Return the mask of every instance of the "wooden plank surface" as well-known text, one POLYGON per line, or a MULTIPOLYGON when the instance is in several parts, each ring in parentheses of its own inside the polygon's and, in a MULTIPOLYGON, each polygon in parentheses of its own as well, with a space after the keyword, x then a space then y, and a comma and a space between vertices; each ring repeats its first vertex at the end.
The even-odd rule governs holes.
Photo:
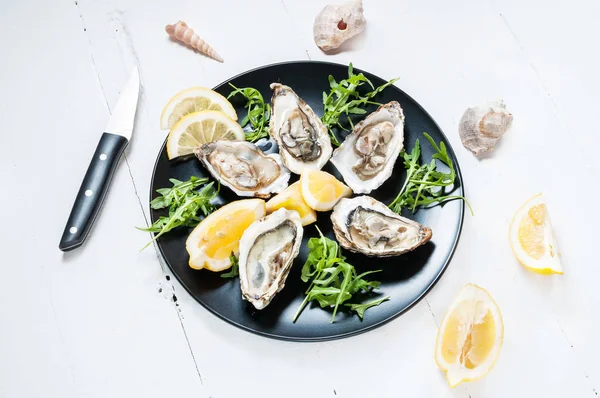
POLYGON ((326 3, 322 0, 208 1, 27 0, 0 4, 0 42, 4 55, 0 70, 0 113, 2 117, 0 171, 4 183, 0 203, 5 210, 2 237, 4 278, 0 295, 0 397, 280 397, 532 397, 596 397, 600 388, 600 340, 600 298, 596 285, 600 274, 592 240, 600 218, 594 208, 598 170, 594 155, 600 143, 597 125, 600 59, 594 41, 600 34, 597 1, 577 0, 566 3, 531 0, 386 1, 364 0, 368 29, 336 55, 324 55, 312 41, 312 20, 326 3), (157 124, 164 103, 177 91, 192 85, 212 86, 248 69, 275 62, 307 59, 349 63, 386 78, 401 77, 396 84, 421 103, 445 131, 459 158, 475 216, 467 215, 459 247, 447 272, 427 297, 403 316, 372 332, 340 341, 311 344, 280 342, 252 335, 228 325, 203 309, 171 278, 153 248, 139 253, 149 236, 133 228, 147 223, 149 183, 155 158, 165 136, 157 124), (485 379, 450 389, 432 359, 438 323, 459 289, 469 281, 487 288, 500 305, 505 321, 505 342, 498 364, 485 379), (86 166, 132 66, 139 66, 142 86, 133 140, 120 166, 103 209, 84 248, 65 255, 56 247, 86 166), (560 278, 529 274, 514 259, 506 238, 511 216, 524 200, 538 192, 545 192, 566 273, 560 278), (469 105, 503 98, 516 120, 493 156, 479 161, 461 146, 456 122, 469 105), (193 27, 226 59, 223 65, 194 53, 168 40, 163 26, 181 19, 193 27))

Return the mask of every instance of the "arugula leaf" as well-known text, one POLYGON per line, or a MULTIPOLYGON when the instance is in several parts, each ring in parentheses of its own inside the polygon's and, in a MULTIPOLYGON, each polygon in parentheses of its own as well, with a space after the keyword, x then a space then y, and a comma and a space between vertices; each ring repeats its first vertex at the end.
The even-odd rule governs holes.
POLYGON ((346 304, 346 306, 350 306, 350 310, 357 312, 358 315, 361 319, 362 320, 364 316, 364 312, 369 308, 380 305, 383 301, 389 300, 390 296, 385 296, 385 297, 378 299, 362 304, 346 304))
MULTIPOLYGON (((325 237, 317 227, 320 237, 309 239, 308 246, 310 251, 302 270, 302 281, 307 282, 313 278, 306 292, 306 296, 293 318, 294 323, 309 301, 317 301, 321 308, 333 307, 331 322, 333 323, 340 305, 351 305, 345 303, 358 293, 369 293, 381 284, 377 281, 368 281, 363 278, 370 274, 381 271, 370 271, 357 275, 355 268, 346 261, 337 242, 325 237)), ((367 307, 359 314, 361 319, 367 307)))
POLYGON ((378 288, 381 282, 377 281, 367 281, 363 279, 366 275, 374 273, 381 272, 381 270, 372 270, 374 271, 369 271, 361 274, 355 277, 352 283, 349 287, 349 292, 352 294, 356 293, 360 291, 367 293, 373 290, 378 288))
POLYGON ((271 112, 270 104, 264 102, 263 98, 259 91, 252 87, 240 88, 235 87, 232 83, 228 83, 234 90, 228 95, 227 99, 239 94, 243 95, 246 100, 247 115, 239 122, 243 129, 250 123, 253 131, 245 132, 247 141, 254 142, 269 135, 268 130, 268 123, 271 112))
POLYGON ((173 178, 168 180, 173 184, 173 188, 161 188, 156 190, 160 195, 153 200, 150 204, 153 209, 161 209, 169 206, 174 202, 181 202, 181 199, 191 190, 193 190, 208 182, 208 178, 200 178, 193 176, 187 181, 183 182, 173 178))
POLYGON ((395 199, 388 207, 400 215, 403 208, 409 208, 414 213, 419 206, 426 207, 454 199, 461 199, 466 202, 473 215, 473 210, 468 201, 462 196, 446 194, 453 190, 456 177, 456 172, 451 159, 443 142, 437 145, 431 136, 427 133, 423 133, 426 138, 435 151, 430 162, 424 164, 420 164, 420 144, 418 138, 410 154, 403 150, 401 154, 407 174, 403 186, 395 199), (450 170, 446 173, 437 170, 437 164, 436 160, 446 165, 450 170))
POLYGON ((324 112, 321 120, 328 129, 333 144, 339 147, 340 143, 333 131, 333 128, 338 128, 346 131, 350 130, 342 123, 341 117, 345 115, 345 120, 350 126, 350 128, 354 128, 352 121, 349 115, 362 115, 367 112, 362 107, 368 104, 381 105, 380 103, 371 100, 376 96, 399 79, 393 79, 375 89, 372 82, 361 73, 357 75, 353 73, 353 66, 351 62, 348 67, 348 78, 337 82, 331 74, 328 78, 330 89, 329 95, 323 91, 323 98, 324 112), (366 83, 373 90, 361 96, 357 89, 366 83))
POLYGON ((234 255, 233 251, 230 256, 230 260, 232 264, 232 267, 230 271, 226 273, 225 273, 220 274, 221 278, 233 278, 239 276, 239 263, 238 258, 234 255))
POLYGON ((169 179, 174 186, 170 188, 161 188, 156 191, 161 195, 152 200, 150 204, 152 209, 156 209, 169 208, 168 216, 161 216, 148 228, 136 227, 142 231, 155 233, 153 239, 144 246, 142 250, 149 246, 152 242, 171 230, 180 226, 192 227, 197 225, 201 220, 198 214, 200 211, 205 216, 211 213, 215 208, 210 201, 217 196, 220 187, 215 190, 213 187, 214 182, 207 184, 209 178, 200 178, 193 176, 188 180, 184 182, 176 179, 169 179), (197 189, 204 184, 200 190, 197 189))

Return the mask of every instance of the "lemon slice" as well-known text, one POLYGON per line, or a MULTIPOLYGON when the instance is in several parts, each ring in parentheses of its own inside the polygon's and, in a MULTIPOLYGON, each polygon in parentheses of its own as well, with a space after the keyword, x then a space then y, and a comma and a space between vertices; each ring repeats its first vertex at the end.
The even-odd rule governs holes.
POLYGON ((302 173, 300 178, 301 192, 305 202, 313 209, 319 211, 330 211, 340 199, 344 197, 348 197, 352 195, 352 190, 334 177, 334 176, 324 171, 309 169, 305 169, 302 173))
POLYGON ((269 214, 281 208, 297 211, 300 216, 302 225, 305 226, 315 222, 317 220, 316 213, 304 200, 302 196, 300 182, 296 182, 277 195, 270 199, 266 204, 267 213, 269 214))
POLYGON ((532 271, 543 274, 563 274, 563 270, 558 253, 557 248, 553 234, 549 215, 541 194, 538 194, 527 201, 514 215, 510 228, 509 236, 510 244, 514 253, 518 260, 523 266, 532 271))
POLYGON ((221 112, 215 111, 203 111, 189 114, 181 119, 171 130, 167 139, 167 153, 169 159, 192 154, 194 149, 205 143, 217 140, 245 140, 244 132, 239 124, 221 112))
POLYGON ((162 111, 160 123, 160 128, 164 130, 170 129, 183 117, 191 113, 208 110, 221 111, 233 120, 237 120, 237 115, 235 110, 229 101, 222 95, 210 89, 202 87, 193 87, 177 93, 174 97, 172 97, 162 111))
POLYGON ((239 252, 239 242, 244 231, 255 221, 265 216, 266 212, 265 203, 262 199, 247 199, 232 202, 222 207, 205 218, 190 234, 186 241, 186 249, 190 257, 189 262, 190 267, 197 269, 205 268, 215 272, 222 271, 231 267, 230 256, 233 252, 237 256, 239 252))
POLYGON ((502 317, 498 306, 486 290, 474 284, 467 284, 458 294, 445 315, 437 335, 435 354, 436 363, 445 372, 449 384, 452 388, 465 381, 473 381, 486 375, 492 368, 498 358, 503 341, 504 330, 502 317))

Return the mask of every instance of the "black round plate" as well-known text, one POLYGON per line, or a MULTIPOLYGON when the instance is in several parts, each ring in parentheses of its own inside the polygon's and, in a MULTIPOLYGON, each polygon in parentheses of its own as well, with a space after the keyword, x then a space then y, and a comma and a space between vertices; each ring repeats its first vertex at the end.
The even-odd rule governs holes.
MULTIPOLYGON (((191 229, 179 228, 158 239, 158 246, 168 266, 187 291, 202 305, 219 317, 243 329, 269 337, 298 341, 316 341, 346 337, 372 329, 394 318, 408 309, 424 296, 440 277, 450 261, 458 241, 462 225, 465 204, 461 201, 451 201, 442 205, 402 214, 433 229, 433 238, 429 243, 405 255, 386 259, 372 258, 346 251, 347 261, 355 266, 358 273, 379 268, 382 272, 370 275, 370 279, 382 281, 380 289, 365 301, 389 294, 390 300, 368 310, 363 321, 355 314, 345 310, 338 313, 334 323, 330 322, 332 313, 330 309, 322 309, 315 304, 308 305, 295 323, 291 321, 303 299, 307 285, 300 280, 301 269, 307 257, 306 244, 309 238, 319 236, 314 224, 306 227, 302 249, 295 261, 284 288, 265 309, 258 311, 241 297, 239 279, 224 279, 218 274, 203 270, 195 270, 189 267, 185 241, 191 229)), ((302 61, 270 65, 241 74, 217 86, 215 90, 226 97, 231 91, 230 82, 237 87, 253 87, 259 90, 267 102, 271 97, 270 83, 279 82, 292 87, 313 109, 319 116, 323 113, 322 92, 329 92, 328 76, 332 75, 338 81, 347 77, 347 66, 330 63, 302 61)), ((429 133, 436 142, 444 141, 458 173, 455 195, 463 195, 462 179, 456 157, 444 134, 427 112, 413 99, 395 86, 390 86, 374 99, 382 104, 394 100, 400 102, 405 114, 405 148, 411 150, 418 138, 421 142, 423 159, 431 159, 432 149, 423 136, 423 132, 429 133)), ((151 190, 151 199, 156 196, 156 189, 171 186, 169 178, 186 180, 191 176, 209 176, 196 158, 168 161, 164 145, 156 161, 151 190)), ((370 195, 388 205, 394 199, 405 177, 403 164, 400 157, 396 163, 393 175, 378 189, 370 195)), ((329 213, 319 213, 317 225, 326 236, 335 240, 329 213)), ((219 199, 223 204, 238 199, 228 188, 222 187, 219 199)), ((231 100, 241 120, 246 113, 243 98, 231 100)), ((382 78, 363 71, 376 87, 386 82, 382 78)), ((324 169, 341 179, 340 175, 329 162, 324 169)), ((152 210, 151 216, 153 222, 164 212, 152 210)))

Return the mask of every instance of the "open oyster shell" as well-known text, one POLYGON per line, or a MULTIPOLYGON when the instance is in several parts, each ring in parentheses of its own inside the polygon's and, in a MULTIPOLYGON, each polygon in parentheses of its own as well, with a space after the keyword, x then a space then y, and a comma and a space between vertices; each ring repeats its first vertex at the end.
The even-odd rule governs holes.
POLYGON ((271 102, 270 135, 277 141, 283 162, 293 173, 300 174, 304 168, 321 169, 332 155, 332 147, 327 130, 318 116, 314 112, 290 87, 277 83, 272 83, 270 87, 273 91, 271 102))
POLYGON ((331 217, 336 237, 341 246, 351 251, 362 253, 368 256, 379 257, 386 257, 397 256, 413 250, 429 241, 432 236, 432 230, 414 221, 401 216, 395 213, 382 203, 368 196, 361 196, 350 199, 342 198, 334 208, 331 217))
POLYGON ((356 125, 351 134, 347 136, 341 146, 334 151, 331 161, 342 175, 346 184, 356 193, 369 193, 380 186, 391 176, 394 165, 403 146, 404 132, 404 115, 399 102, 393 101, 381 106, 362 121, 356 125))
POLYGON ((298 212, 282 208, 255 222, 248 227, 242 236, 239 246, 239 268, 241 289, 243 298, 253 304, 256 309, 262 309, 268 305, 276 294, 283 289, 286 280, 295 258, 299 252, 303 234, 303 229, 298 212))
POLYGON ((244 141, 217 140, 203 145, 194 152, 212 176, 240 196, 249 197, 269 198, 271 194, 280 192, 287 188, 291 172, 283 164, 281 158, 278 154, 264 154, 255 144, 244 141))

